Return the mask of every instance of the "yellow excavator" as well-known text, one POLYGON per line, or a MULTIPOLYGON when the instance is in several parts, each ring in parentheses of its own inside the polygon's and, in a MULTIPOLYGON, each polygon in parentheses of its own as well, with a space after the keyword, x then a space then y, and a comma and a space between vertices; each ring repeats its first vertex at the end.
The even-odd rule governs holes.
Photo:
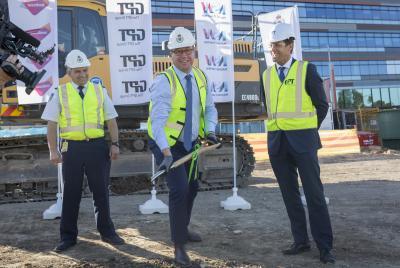
MULTIPOLYGON (((34 131, 28 135, 14 134, 0 136, 0 203, 14 200, 41 199, 52 197, 57 190, 57 168, 50 163, 45 132, 45 122, 39 119, 46 103, 31 105, 18 105, 18 97, 15 84, 4 88, 0 93, 1 102, 0 127, 12 127, 17 126, 42 127, 42 132, 34 131)), ((112 96, 108 50, 106 12, 104 1, 57 0, 59 69, 60 84, 68 81, 64 64, 66 54, 73 49, 79 49, 87 54, 91 62, 89 77, 94 82, 101 82, 108 90, 110 96, 112 96)), ((140 125, 146 121, 148 116, 148 104, 141 105, 116 106, 120 131, 121 157, 111 165, 111 191, 117 194, 124 194, 142 190, 147 192, 150 187, 151 155, 147 143, 148 139, 146 130, 140 129, 140 125)), ((261 69, 259 61, 252 58, 252 42, 238 41, 234 43, 235 64, 236 120, 262 119, 265 112, 261 99, 260 75, 261 69)), ((200 161, 199 168, 201 173, 200 184, 203 190, 223 189, 232 187, 233 167, 232 133, 219 133, 223 147, 209 154, 200 161)), ((236 136, 237 173, 238 185, 244 186, 254 167, 255 162, 252 148, 242 137, 236 136)), ((153 56, 153 68, 154 76, 172 65, 165 51, 153 56)), ((230 103, 218 103, 219 122, 229 122, 232 117, 230 103)), ((166 187, 162 181, 158 185, 161 191, 166 187)))

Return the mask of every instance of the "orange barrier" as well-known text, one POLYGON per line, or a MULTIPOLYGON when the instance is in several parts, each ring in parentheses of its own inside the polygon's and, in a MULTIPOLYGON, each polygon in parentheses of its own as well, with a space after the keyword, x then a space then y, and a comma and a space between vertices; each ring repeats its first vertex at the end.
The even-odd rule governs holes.
MULTIPOLYGON (((323 148, 318 151, 319 156, 325 156, 345 154, 354 153, 360 153, 360 147, 356 129, 351 130, 323 130, 319 131, 323 148)), ((243 134, 239 135, 247 140, 252 147, 254 152, 256 161, 264 161, 268 159, 267 137, 267 133, 252 133, 250 134, 243 134)))

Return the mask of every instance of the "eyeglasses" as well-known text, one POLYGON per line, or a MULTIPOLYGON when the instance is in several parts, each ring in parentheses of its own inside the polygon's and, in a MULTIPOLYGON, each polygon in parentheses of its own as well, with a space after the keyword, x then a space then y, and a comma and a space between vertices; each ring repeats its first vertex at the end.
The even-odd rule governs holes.
POLYGON ((172 51, 172 53, 173 53, 179 56, 184 55, 182 54, 188 55, 192 53, 193 53, 194 49, 192 48, 188 48, 186 49, 177 49, 172 51))

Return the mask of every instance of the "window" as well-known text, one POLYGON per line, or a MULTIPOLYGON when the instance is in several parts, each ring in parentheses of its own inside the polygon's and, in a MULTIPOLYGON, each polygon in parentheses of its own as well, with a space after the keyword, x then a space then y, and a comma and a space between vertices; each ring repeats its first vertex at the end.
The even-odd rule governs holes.
POLYGON ((59 78, 63 77, 66 73, 66 69, 64 65, 66 56, 72 49, 72 10, 65 10, 59 9, 57 14, 58 24, 58 56, 59 78))
POLYGON ((394 106, 395 106, 399 107, 400 105, 400 88, 391 88, 389 89, 390 91, 391 105, 394 106))
POLYGON ((363 97, 363 101, 364 107, 372 107, 372 96, 371 89, 363 89, 362 91, 363 97))
POLYGON ((381 88, 381 93, 382 107, 386 108, 391 106, 391 104, 389 94, 389 89, 387 88, 381 88))
POLYGON ((106 50, 104 33, 100 19, 100 17, 97 12, 88 9, 78 8, 78 13, 77 42, 77 46, 81 50, 86 54, 88 58, 98 55, 105 54, 106 50))
POLYGON ((352 92, 353 101, 353 105, 352 108, 357 109, 364 107, 363 100, 363 90, 361 89, 353 89, 352 92))
POLYGON ((377 108, 381 107, 381 102, 380 89, 378 88, 373 88, 372 91, 372 99, 373 103, 372 106, 375 107, 379 107, 377 108))

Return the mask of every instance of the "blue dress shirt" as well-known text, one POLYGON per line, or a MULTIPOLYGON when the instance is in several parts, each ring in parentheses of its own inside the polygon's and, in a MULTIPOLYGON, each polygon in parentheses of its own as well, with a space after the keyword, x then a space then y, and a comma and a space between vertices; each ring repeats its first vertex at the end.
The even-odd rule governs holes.
MULTIPOLYGON (((153 137, 160 149, 163 150, 169 147, 165 133, 164 128, 171 110, 171 100, 172 102, 170 85, 168 79, 165 75, 158 75, 155 79, 150 89, 152 105, 152 109, 150 116, 152 123, 152 129, 153 137)), ((193 106, 192 119, 192 141, 196 140, 199 134, 201 107, 198 89, 192 70, 188 73, 192 75, 193 79, 191 79, 192 85, 193 106)), ((215 107, 210 89, 211 86, 208 80, 207 85, 207 94, 205 110, 205 133, 214 132, 218 121, 217 111, 215 107)), ((186 73, 173 66, 176 73, 186 93, 186 78, 185 80, 186 73)), ((183 130, 178 140, 183 141, 183 130)))

